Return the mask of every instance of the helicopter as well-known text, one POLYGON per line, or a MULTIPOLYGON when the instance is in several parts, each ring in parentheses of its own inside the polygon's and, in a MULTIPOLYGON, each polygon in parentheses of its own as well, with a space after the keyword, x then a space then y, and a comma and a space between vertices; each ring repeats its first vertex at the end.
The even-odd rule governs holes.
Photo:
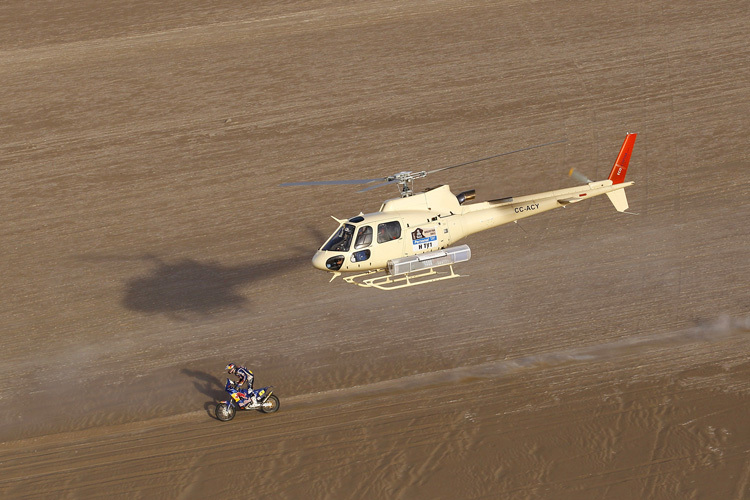
POLYGON ((625 212, 629 207, 624 188, 631 186, 634 182, 624 182, 637 134, 627 133, 607 180, 593 181, 571 168, 569 174, 584 184, 574 187, 517 197, 508 197, 477 203, 465 204, 476 197, 475 189, 454 195, 447 184, 414 193, 413 182, 430 174, 536 148, 566 142, 562 140, 528 147, 430 171, 404 171, 384 178, 349 180, 290 182, 279 186, 335 185, 346 184, 377 184, 363 188, 360 192, 394 184, 398 185, 400 198, 385 200, 377 212, 358 215, 348 219, 336 219, 339 226, 313 256, 312 263, 315 268, 334 274, 330 281, 344 274, 344 281, 361 286, 389 290, 424 284, 462 276, 454 272, 453 265, 471 259, 471 251, 468 245, 452 246, 463 238, 475 233, 605 194, 618 212, 625 212))

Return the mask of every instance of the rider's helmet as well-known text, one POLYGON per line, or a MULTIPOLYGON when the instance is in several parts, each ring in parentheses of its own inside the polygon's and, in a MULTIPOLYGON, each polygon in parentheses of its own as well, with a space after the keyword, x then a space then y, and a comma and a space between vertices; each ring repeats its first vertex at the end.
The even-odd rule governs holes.
POLYGON ((234 374, 236 370, 236 366, 234 363, 230 363, 226 366, 226 370, 227 370, 229 374, 234 374))

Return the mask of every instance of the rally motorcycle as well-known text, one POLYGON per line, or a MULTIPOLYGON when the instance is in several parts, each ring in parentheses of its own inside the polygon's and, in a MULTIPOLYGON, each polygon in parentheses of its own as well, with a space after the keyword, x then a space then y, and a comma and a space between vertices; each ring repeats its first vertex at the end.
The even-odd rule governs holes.
POLYGON ((280 404, 278 397, 272 393, 272 386, 254 390, 256 401, 254 405, 249 402, 245 406, 240 406, 240 402, 249 397, 247 393, 238 389, 233 381, 227 378, 227 383, 225 389, 230 395, 230 399, 219 403, 216 408, 216 416, 219 421, 229 421, 234 418, 238 410, 257 410, 266 413, 273 413, 279 410, 280 404))

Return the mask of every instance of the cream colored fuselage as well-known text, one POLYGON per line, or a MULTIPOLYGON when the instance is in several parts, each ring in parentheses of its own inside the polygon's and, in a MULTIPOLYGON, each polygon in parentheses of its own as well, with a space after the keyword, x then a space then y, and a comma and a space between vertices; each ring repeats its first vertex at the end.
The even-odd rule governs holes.
POLYGON ((332 272, 361 272, 384 269, 390 260, 445 248, 474 233, 604 194, 608 195, 617 210, 622 211, 628 208, 623 189, 634 182, 613 184, 611 180, 603 180, 575 187, 514 198, 508 198, 472 204, 461 204, 446 184, 427 192, 385 201, 378 212, 358 216, 342 222, 332 237, 313 257, 312 262, 316 268, 332 272), (332 245, 337 234, 350 233, 348 245, 332 245), (331 260, 342 263, 340 268, 331 269, 331 260), (401 227, 396 238, 396 223, 401 227))

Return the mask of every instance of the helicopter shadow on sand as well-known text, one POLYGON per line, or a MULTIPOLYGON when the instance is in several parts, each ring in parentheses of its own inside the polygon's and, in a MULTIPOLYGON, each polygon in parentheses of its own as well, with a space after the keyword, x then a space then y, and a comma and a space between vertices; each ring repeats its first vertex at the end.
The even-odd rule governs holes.
POLYGON ((182 259, 174 262, 170 262, 156 256, 148 255, 142 258, 151 262, 155 265, 148 274, 131 278, 126 282, 122 304, 128 310, 144 313, 160 313, 167 314, 179 319, 188 319, 190 315, 208 316, 236 309, 245 309, 249 303, 247 297, 241 293, 241 288, 258 281, 268 280, 308 263, 299 256, 270 261, 234 266, 225 266, 212 261, 204 262, 193 259, 182 259))
POLYGON ((308 266, 313 252, 311 248, 319 243, 320 234, 311 229, 310 246, 306 248, 294 247, 292 256, 282 258, 232 266, 223 265, 214 261, 202 261, 191 258, 172 260, 151 254, 136 257, 87 255, 80 258, 92 262, 105 262, 114 260, 145 261, 153 265, 145 274, 128 279, 125 283, 121 303, 125 309, 143 314, 164 314, 179 320, 188 320, 216 315, 235 310, 245 310, 249 304, 245 288, 254 284, 279 277, 285 273, 308 266))
POLYGON ((202 371, 186 369, 183 369, 179 372, 193 379, 193 386, 202 394, 210 398, 204 405, 204 409, 209 416, 215 419, 215 409, 217 401, 224 399, 225 394, 221 380, 210 374, 202 371))

